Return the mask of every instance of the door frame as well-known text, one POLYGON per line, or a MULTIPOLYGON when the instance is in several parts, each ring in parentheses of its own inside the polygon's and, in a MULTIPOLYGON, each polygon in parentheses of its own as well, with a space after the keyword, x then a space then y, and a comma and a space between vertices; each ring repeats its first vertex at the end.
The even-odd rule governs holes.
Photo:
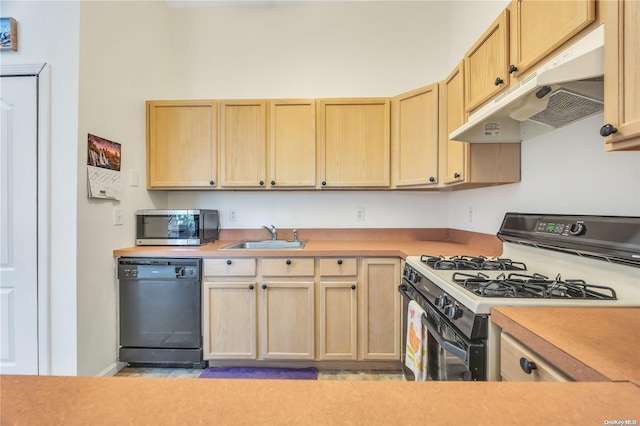
POLYGON ((50 214, 51 210, 50 201, 50 95, 51 86, 50 66, 46 63, 39 64, 24 64, 0 65, 0 76, 25 77, 35 77, 37 85, 37 175, 37 254, 38 352, 38 375, 49 375, 51 370, 50 361, 50 334, 49 330, 50 300, 50 214))

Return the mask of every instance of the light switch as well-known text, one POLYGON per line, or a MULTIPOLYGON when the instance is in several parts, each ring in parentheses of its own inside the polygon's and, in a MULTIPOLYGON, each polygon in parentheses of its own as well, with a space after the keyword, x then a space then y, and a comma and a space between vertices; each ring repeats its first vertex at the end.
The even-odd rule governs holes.
POLYGON ((121 208, 114 208, 113 211, 113 225, 116 226, 123 225, 123 209, 121 208))
POLYGON ((139 179, 138 171, 135 170, 131 170, 130 173, 130 186, 133 187, 138 187, 138 183, 139 179))

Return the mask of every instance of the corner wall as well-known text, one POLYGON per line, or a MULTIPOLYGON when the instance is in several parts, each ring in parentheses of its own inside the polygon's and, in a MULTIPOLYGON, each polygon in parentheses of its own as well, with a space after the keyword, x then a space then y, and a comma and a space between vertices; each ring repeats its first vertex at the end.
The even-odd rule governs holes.
POLYGON ((80 78, 77 164, 78 234, 77 272, 78 318, 78 375, 110 375, 115 373, 117 354, 117 289, 116 268, 112 253, 114 248, 132 246, 135 238, 135 210, 147 208, 166 208, 167 196, 165 192, 147 192, 145 185, 145 100, 155 96, 168 97, 172 80, 169 72, 171 56, 169 33, 168 10, 163 2, 132 1, 126 2, 82 1, 80 7, 80 78), (87 137, 89 133, 121 144, 121 178, 122 192, 120 201, 87 198, 87 137), (113 208, 123 209, 124 226, 113 226, 113 208), (137 173, 139 182, 137 188, 130 185, 130 173, 137 173))
POLYGON ((78 101, 79 2, 23 1, 2 1, 1 7, 2 16, 11 16, 18 21, 18 52, 4 51, 0 54, 3 64, 21 64, 48 63, 50 67, 50 127, 49 131, 50 169, 49 183, 50 189, 50 242, 49 309, 50 375, 73 375, 77 374, 76 306, 77 230, 75 225, 77 218, 77 171, 76 155, 77 149, 78 101))

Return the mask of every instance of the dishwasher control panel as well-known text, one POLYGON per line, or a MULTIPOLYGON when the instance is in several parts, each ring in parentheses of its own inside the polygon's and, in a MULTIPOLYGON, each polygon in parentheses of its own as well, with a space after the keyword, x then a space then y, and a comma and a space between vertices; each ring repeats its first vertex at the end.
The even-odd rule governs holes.
POLYGON ((118 271, 118 275, 119 279, 151 280, 158 279, 162 280, 169 279, 185 279, 192 280, 200 278, 200 270, 199 259, 134 259, 124 258, 119 260, 118 271))

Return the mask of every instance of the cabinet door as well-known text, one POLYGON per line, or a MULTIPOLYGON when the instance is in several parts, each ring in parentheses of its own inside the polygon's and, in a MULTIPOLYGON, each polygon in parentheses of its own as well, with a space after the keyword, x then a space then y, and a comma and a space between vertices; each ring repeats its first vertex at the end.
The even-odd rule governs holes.
POLYGON ((253 258, 229 258, 225 259, 204 259, 204 276, 221 277, 250 277, 254 278, 256 275, 256 268, 257 260, 253 258))
POLYGON ((336 100, 318 100, 318 130, 320 177, 322 187, 388 187, 390 182, 389 176, 390 164, 390 103, 388 99, 336 99, 336 100))
POLYGON ((400 95, 392 99, 392 115, 393 177, 393 183, 395 187, 410 187, 436 185, 438 180, 438 85, 435 84, 400 95))
POLYGON ((217 165, 217 103, 213 101, 148 101, 146 105, 147 115, 147 189, 166 188, 191 188, 214 187, 216 183, 217 165))
POLYGON ((640 32, 638 31, 640 19, 640 2, 631 0, 622 1, 607 1, 603 3, 606 8, 605 23, 605 122, 617 130, 605 139, 606 150, 640 150, 640 72, 640 32))
POLYGON ((508 10, 504 10, 501 14, 491 25, 483 35, 466 54, 464 60, 465 64, 466 82, 465 93, 466 111, 472 111, 484 102, 505 88, 508 83, 509 47, 508 40, 509 33, 508 26, 508 10))
POLYGON ((319 360, 357 360, 357 280, 354 276, 352 281, 325 281, 321 278, 319 285, 319 348, 319 360))
POLYGON ((520 143, 472 144, 450 140, 448 134, 464 123, 465 119, 463 96, 463 65, 460 64, 441 85, 440 98, 440 168, 443 175, 442 179, 443 185, 483 186, 497 184, 511 183, 520 181, 520 143))
POLYGON ((266 281, 261 285, 260 306, 260 357, 264 359, 303 359, 312 360, 315 356, 315 345, 314 281, 266 281))
POLYGON ((259 101, 243 100, 239 101, 220 101, 220 133, 221 155, 221 187, 264 187, 266 176, 266 101, 259 101))
POLYGON ((461 126, 465 122, 464 93, 464 62, 461 62, 441 84, 440 99, 440 150, 439 154, 440 162, 440 169, 442 176, 441 183, 448 184, 455 183, 464 181, 468 148, 468 143, 455 141, 449 139, 449 133, 461 126))
POLYGON ((203 349, 204 359, 256 359, 257 353, 256 291, 257 285, 256 281, 237 282, 210 282, 204 281, 203 320, 203 349))
POLYGON ((511 62, 514 76, 524 76, 523 73, 579 32, 595 20, 595 0, 514 0, 511 7, 511 23, 515 28, 510 29, 513 36, 511 40, 511 62))
POLYGON ((397 288, 401 278, 400 265, 400 260, 396 258, 363 258, 361 270, 362 274, 359 295, 360 332, 359 339, 359 358, 365 360, 400 360, 401 306, 401 299, 397 288))
POLYGON ((502 381, 523 382, 565 382, 570 380, 563 374, 545 360, 521 344, 516 340, 502 332, 501 336, 500 349, 501 371, 502 381), (528 374, 525 371, 521 363, 527 363, 531 370, 528 374))
POLYGON ((274 187, 314 187, 316 183, 316 129, 315 125, 316 115, 314 100, 279 100, 270 102, 269 151, 269 186, 274 187))

